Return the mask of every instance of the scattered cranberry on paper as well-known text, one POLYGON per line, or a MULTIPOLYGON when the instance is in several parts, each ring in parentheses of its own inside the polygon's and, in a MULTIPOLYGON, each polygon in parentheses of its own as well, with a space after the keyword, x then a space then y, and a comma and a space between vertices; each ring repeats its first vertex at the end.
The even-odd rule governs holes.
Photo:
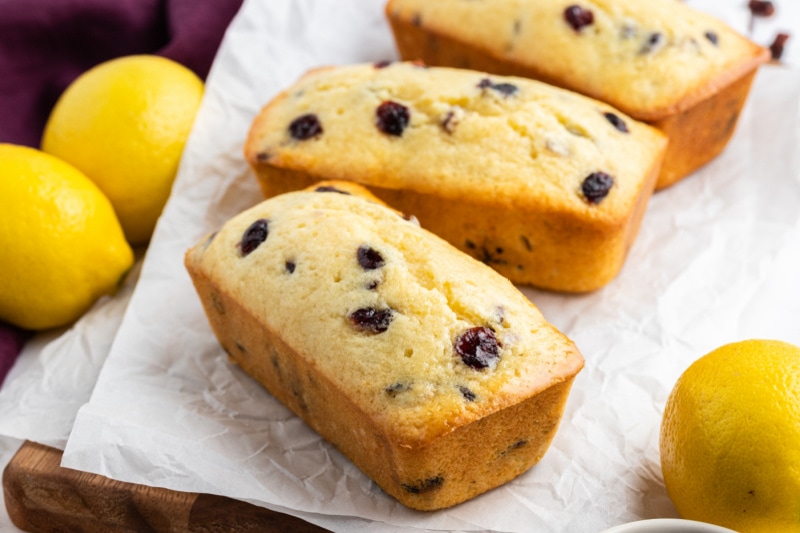
POLYGON ((778 33, 775 38, 773 42, 769 47, 772 55, 773 60, 779 61, 784 51, 784 46, 786 42, 789 38, 789 34, 785 33, 778 33))

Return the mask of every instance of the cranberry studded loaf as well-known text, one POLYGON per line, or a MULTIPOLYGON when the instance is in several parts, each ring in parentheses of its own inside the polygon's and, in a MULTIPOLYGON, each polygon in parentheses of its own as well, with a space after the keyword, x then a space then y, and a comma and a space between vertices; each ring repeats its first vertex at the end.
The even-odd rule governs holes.
POLYGON ((355 65, 313 70, 265 106, 252 125, 244 151, 267 197, 307 187, 319 179, 347 179, 364 185, 395 209, 417 216, 425 228, 499 271, 513 282, 559 291, 579 292, 600 288, 616 276, 636 235, 658 173, 666 141, 660 132, 633 120, 605 104, 533 80, 489 76, 483 73, 447 68, 429 68, 409 63, 355 65))
POLYGON ((718 155, 731 137, 757 67, 770 58, 769 51, 746 39, 725 24, 676 0, 443 0, 390 0, 385 8, 402 58, 423 61, 427 64, 475 69, 497 74, 530 77, 572 90, 609 103, 632 117, 649 123, 666 133, 671 141, 656 188, 660 189, 676 182, 718 155))
POLYGON ((416 220, 359 195, 359 185, 324 183, 309 191, 297 191, 269 199, 231 219, 220 231, 189 250, 184 258, 213 330, 229 357, 350 459, 388 493, 410 508, 430 510, 451 506, 500 485, 525 472, 542 458, 557 430, 574 377, 583 366, 583 358, 572 342, 546 321, 535 306, 506 279, 420 227, 416 220))

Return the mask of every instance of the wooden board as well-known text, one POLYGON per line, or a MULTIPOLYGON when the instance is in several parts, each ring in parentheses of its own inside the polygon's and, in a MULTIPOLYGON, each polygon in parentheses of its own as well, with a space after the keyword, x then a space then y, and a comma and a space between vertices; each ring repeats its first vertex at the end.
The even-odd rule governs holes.
POLYGON ((13 523, 20 529, 34 533, 79 532, 91 533, 140 532, 204 533, 253 532, 275 533, 280 532, 319 533, 325 530, 295 517, 224 497, 202 494, 181 492, 115 481, 101 476, 60 467, 62 451, 30 442, 25 442, 3 471, 3 490, 8 513, 13 523))

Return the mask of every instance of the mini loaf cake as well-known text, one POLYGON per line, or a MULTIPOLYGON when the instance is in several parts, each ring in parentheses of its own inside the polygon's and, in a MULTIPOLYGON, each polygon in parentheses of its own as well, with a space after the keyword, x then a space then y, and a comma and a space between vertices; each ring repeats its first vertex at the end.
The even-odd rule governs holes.
POLYGON ((517 477, 541 459, 555 434, 574 378, 583 366, 583 358, 572 342, 547 322, 533 304, 503 277, 420 227, 416 220, 361 196, 356 185, 328 183, 269 199, 231 219, 223 228, 188 251, 184 259, 214 332, 231 359, 355 463, 385 491, 410 508, 429 510, 452 506, 517 477))
POLYGON ((532 80, 491 76, 483 73, 447 68, 427 68, 409 62, 316 69, 270 102, 254 120, 244 151, 267 197, 303 188, 321 179, 347 179, 364 185, 389 205, 418 217, 424 227, 516 282, 559 291, 589 291, 604 286, 618 273, 636 234, 658 172, 666 141, 661 133, 597 101, 532 80))
POLYGON ((385 8, 402 58, 422 60, 428 64, 476 69, 496 74, 525 76, 561 86, 609 103, 632 117, 650 123, 667 134, 670 144, 656 189, 669 186, 715 157, 728 143, 757 67, 770 59, 769 51, 755 44, 712 17, 675 0, 413 0, 390 0, 385 8))

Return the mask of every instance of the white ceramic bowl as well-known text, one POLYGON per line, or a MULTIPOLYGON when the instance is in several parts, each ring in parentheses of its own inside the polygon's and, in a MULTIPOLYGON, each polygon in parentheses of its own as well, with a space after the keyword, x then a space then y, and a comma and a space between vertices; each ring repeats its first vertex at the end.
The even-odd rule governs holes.
POLYGON ((603 533, 736 533, 732 530, 703 522, 679 519, 650 519, 620 525, 613 527, 602 532, 603 533))

